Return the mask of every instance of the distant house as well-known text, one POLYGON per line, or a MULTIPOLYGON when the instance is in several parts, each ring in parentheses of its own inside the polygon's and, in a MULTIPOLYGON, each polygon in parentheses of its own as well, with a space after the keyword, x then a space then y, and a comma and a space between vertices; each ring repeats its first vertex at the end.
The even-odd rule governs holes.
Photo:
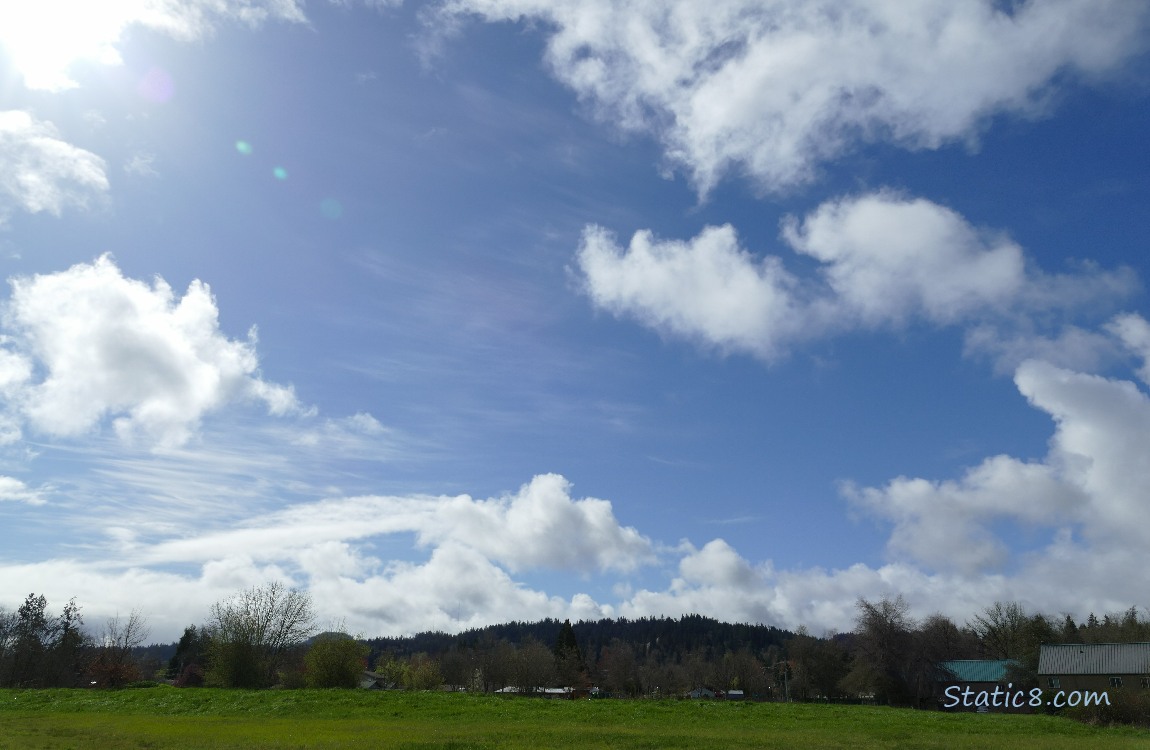
POLYGON ((745 694, 743 690, 735 689, 727 691, 725 696, 727 700, 745 700, 745 694))
POLYGON ((938 692, 941 708, 952 711, 969 711, 984 712, 989 710, 1017 712, 1022 712, 1021 707, 1015 708, 1000 705, 991 707, 986 701, 977 701, 977 696, 983 694, 992 695, 997 687, 1000 694, 1005 691, 1010 683, 1007 677, 1008 669, 1017 662, 1011 660, 950 660, 937 663, 936 679, 939 683, 938 692), (974 696, 966 700, 955 701, 954 696, 974 696))
POLYGON ((535 697, 550 699, 565 699, 569 700, 579 697, 590 697, 591 691, 581 688, 561 687, 524 689, 514 686, 508 686, 494 691, 496 694, 535 697))
POLYGON ((700 687, 692 690, 687 694, 689 698, 716 698, 716 692, 706 687, 700 687))
POLYGON ((385 675, 365 670, 362 672, 359 684, 360 688, 372 690, 391 689, 396 689, 398 686, 393 682, 389 681, 385 675))
POLYGON ((1099 644, 1043 644, 1040 649, 1038 672, 1041 687, 1045 689, 1071 691, 1080 690, 1145 689, 1150 688, 1150 643, 1103 643, 1099 644))

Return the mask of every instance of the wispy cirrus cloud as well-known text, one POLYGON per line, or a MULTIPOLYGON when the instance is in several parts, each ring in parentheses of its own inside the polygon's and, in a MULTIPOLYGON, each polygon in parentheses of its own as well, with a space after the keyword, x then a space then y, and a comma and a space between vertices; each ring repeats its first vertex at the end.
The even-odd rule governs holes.
MULTIPOLYGON (((160 617, 174 634, 181 619, 201 617, 209 604, 236 588, 273 577, 306 585, 328 613, 345 617, 367 632, 403 633, 434 627, 453 630, 519 617, 602 617, 612 612, 581 593, 566 599, 527 587, 512 574, 541 569, 579 572, 584 574, 625 573, 656 560, 655 545, 633 528, 619 524, 608 501, 573 497, 570 483, 558 475, 539 475, 513 493, 489 499, 421 495, 348 497, 301 503, 241 518, 219 516, 198 522, 196 529, 158 523, 140 507, 102 512, 85 523, 92 545, 73 548, 73 557, 50 559, 38 564, 0 566, 0 579, 33 585, 59 599, 64 588, 94 578, 113 588, 135 581, 146 587, 137 596, 157 595, 162 586, 189 592, 189 600, 160 617), (376 544, 388 549, 414 535, 417 547, 381 558, 374 550, 376 544), (48 580, 62 570, 86 567, 86 572, 66 580, 48 580)), ((0 601, 18 595, 0 583, 0 601)), ((99 611, 107 603, 99 597, 87 605, 99 611)))

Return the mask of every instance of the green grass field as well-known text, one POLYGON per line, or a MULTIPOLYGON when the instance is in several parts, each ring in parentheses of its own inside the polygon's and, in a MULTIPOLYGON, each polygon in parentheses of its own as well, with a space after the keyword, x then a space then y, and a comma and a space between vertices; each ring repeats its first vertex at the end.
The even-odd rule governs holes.
POLYGON ((110 748, 460 748, 691 748, 983 748, 1117 748, 1150 746, 1150 733, 1127 728, 1097 728, 1050 716, 951 714, 875 707, 673 701, 588 700, 569 702, 457 694, 353 691, 241 691, 160 687, 114 691, 78 690, 0 691, 0 748, 75 748, 79 750, 110 748))

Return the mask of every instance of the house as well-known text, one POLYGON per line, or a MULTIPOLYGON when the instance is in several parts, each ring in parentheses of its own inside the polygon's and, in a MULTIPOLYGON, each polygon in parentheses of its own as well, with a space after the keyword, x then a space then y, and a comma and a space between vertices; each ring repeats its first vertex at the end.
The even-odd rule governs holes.
POLYGON ((940 705, 944 710, 986 712, 1029 712, 1029 705, 1008 705, 1005 700, 1006 691, 1019 692, 1012 688, 1007 674, 1011 666, 1017 663, 1013 660, 950 660, 937 663, 936 678, 940 705))
POLYGON ((1047 690, 1076 691, 1081 690, 1104 691, 1114 689, 1150 689, 1150 643, 1099 643, 1095 644, 1045 644, 1040 647, 1038 671, 1040 687, 1047 690))
POLYGON ((359 684, 360 688, 373 690, 388 689, 396 689, 398 686, 382 674, 365 670, 362 672, 359 684))
POLYGON ((690 691, 687 695, 690 698, 696 699, 701 698, 716 698, 716 692, 706 687, 699 687, 690 691))
POLYGON ((549 699, 562 699, 571 700, 577 697, 590 697, 590 690, 567 687, 557 687, 547 688, 539 687, 524 689, 514 686, 508 686, 494 691, 495 694, 504 695, 531 696, 549 699))

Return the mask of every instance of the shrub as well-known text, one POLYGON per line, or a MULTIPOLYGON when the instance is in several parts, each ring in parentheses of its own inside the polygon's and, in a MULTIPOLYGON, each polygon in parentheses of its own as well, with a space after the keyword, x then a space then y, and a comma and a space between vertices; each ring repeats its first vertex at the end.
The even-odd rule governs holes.
POLYGON ((1150 692, 1118 689, 1109 691, 1110 705, 1094 705, 1087 707, 1081 706, 1064 709, 1062 715, 1093 725, 1101 726, 1122 725, 1132 725, 1150 727, 1150 692))

